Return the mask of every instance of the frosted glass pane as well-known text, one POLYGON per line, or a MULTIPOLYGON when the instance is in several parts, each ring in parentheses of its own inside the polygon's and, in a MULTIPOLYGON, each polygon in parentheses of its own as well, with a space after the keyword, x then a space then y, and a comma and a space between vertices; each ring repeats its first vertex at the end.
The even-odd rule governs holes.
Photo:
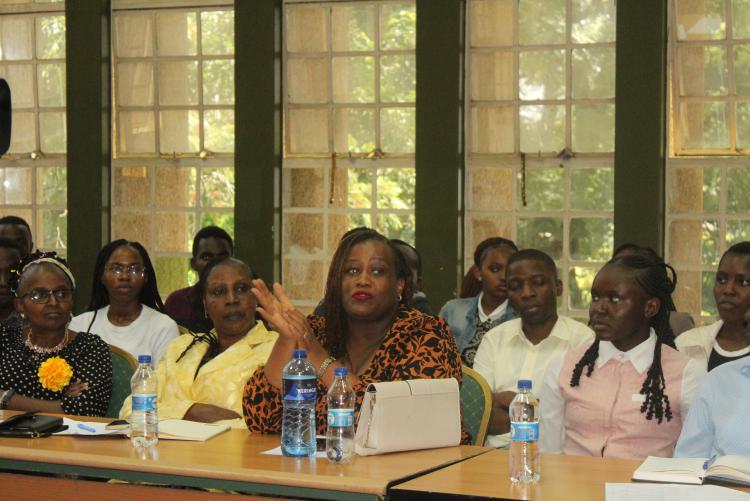
POLYGON ((289 151, 295 153, 316 153, 329 151, 328 143, 329 139, 328 134, 328 113, 327 109, 290 109, 288 112, 287 128, 289 136, 289 151))
POLYGON ((296 103, 323 103, 328 101, 328 66, 326 58, 292 58, 287 61, 287 94, 289 102, 296 103))
POLYGON ((681 96, 727 95, 728 88, 727 50, 723 47, 683 47, 678 50, 679 91, 681 96))
POLYGON ((137 63, 121 63, 117 65, 117 80, 116 84, 118 100, 118 104, 122 106, 152 106, 154 103, 154 82, 153 65, 149 62, 137 63))
POLYGON ((205 105, 216 104, 224 104, 229 105, 234 104, 234 60, 216 60, 214 61, 204 61, 203 66, 203 102, 205 105))
POLYGON ((579 152, 614 152, 614 140, 615 110, 613 104, 597 104, 595 105, 572 105, 572 136, 573 150, 579 152))
POLYGON ((573 49, 572 54, 572 84, 573 98, 612 98, 615 94, 615 48, 585 48, 583 49, 573 49))
POLYGON ((521 151, 534 153, 539 152, 558 152, 565 146, 564 135, 565 107, 557 105, 533 105, 531 106, 520 106, 520 113, 521 151))
POLYGON ((356 6, 331 6, 331 21, 333 50, 345 52, 374 50, 374 9, 372 5, 356 6))
POLYGON ((120 143, 118 146, 118 150, 123 153, 151 153, 155 152, 155 133, 154 116, 153 112, 147 111, 139 111, 129 112, 121 111, 119 114, 119 131, 120 143))
POLYGON ((514 151, 515 137, 514 126, 516 114, 514 106, 498 106, 496 107, 472 107, 471 112, 471 126, 470 130, 471 152, 476 153, 506 153, 514 151))
POLYGON ((415 131, 415 109, 411 108, 385 108, 381 109, 381 149, 386 152, 391 153, 414 153, 415 131))
POLYGON ((66 118, 64 112, 39 112, 40 144, 42 152, 49 153, 64 153, 66 150, 66 118))
POLYGON ((323 252, 323 216, 320 214, 294 214, 286 213, 283 228, 283 248, 285 253, 293 253, 297 255, 308 255, 312 256, 323 252))
POLYGON ((3 79, 5 78, 11 90, 13 109, 26 108, 30 108, 34 107, 33 79, 33 66, 25 64, 13 64, 0 67, 3 79))
POLYGON ((519 97, 524 100, 561 99, 565 98, 565 53, 562 49, 553 51, 539 51, 521 52, 519 56, 519 97))
POLYGON ((0 58, 7 60, 25 60, 32 59, 32 47, 33 17, 15 16, 0 16, 0 58))
POLYGON ((163 105, 193 105, 198 104, 198 87, 197 62, 193 61, 181 62, 160 62, 158 67, 159 75, 159 102, 163 105))
POLYGON ((371 152, 375 147, 375 111, 371 109, 349 108, 340 108, 335 110, 334 115, 334 144, 336 152, 371 152))
POLYGON ((720 205, 721 170, 717 167, 673 167, 669 169, 667 197, 668 195, 668 210, 670 214, 718 212, 720 205))
POLYGON ((44 107, 65 106, 66 94, 65 63, 53 63, 51 64, 40 64, 37 66, 38 80, 39 105, 44 107))
POLYGON ((410 55, 399 55, 397 56, 382 56, 380 60, 381 64, 380 93, 381 101, 386 102, 414 102, 416 99, 416 56, 410 55))
POLYGON ((217 152, 233 152, 235 142, 235 119, 234 110, 206 110, 204 113, 204 146, 207 150, 217 152))
POLYGON ((160 12, 156 14, 157 38, 157 53, 161 56, 182 56, 195 55, 197 52, 197 37, 196 14, 189 12, 160 12))
POLYGON ((308 6, 302 6, 286 7, 285 39, 287 51, 292 53, 299 52, 322 52, 327 50, 326 8, 321 6, 312 5, 308 6))
POLYGON ((194 232, 196 215, 194 213, 178 212, 158 212, 155 216, 155 222, 159 230, 156 234, 156 250, 164 252, 190 252, 192 239, 194 232))
POLYGON ((750 38, 750 0, 732 0, 733 37, 736 39, 743 39, 750 38))
POLYGON ((153 21, 152 15, 148 14, 115 14, 115 27, 116 53, 118 57, 151 57, 153 54, 153 21))
POLYGON ((470 28, 469 32, 472 47, 485 47, 489 46, 496 47, 513 45, 515 27, 513 9, 514 0, 472 0, 470 6, 470 28))
POLYGON ((726 104, 722 102, 688 103, 683 102, 680 106, 680 129, 683 149, 719 149, 728 147, 727 113, 726 104))
POLYGON ((21 112, 14 110, 12 116, 11 141, 9 151, 11 153, 28 153, 36 150, 35 114, 32 112, 21 112))
POLYGON ((532 1, 522 1, 518 2, 519 16, 519 37, 521 45, 556 44, 565 43, 566 17, 565 0, 545 0, 544 2, 532 1))
POLYGON ((111 231, 113 240, 122 238, 133 241, 138 241, 148 248, 152 248, 151 234, 152 226, 156 220, 151 212, 123 211, 114 210, 112 217, 112 229, 111 231))
POLYGON ((190 279, 192 270, 189 263, 190 259, 186 257, 156 256, 152 258, 158 283, 160 293, 163 297, 174 291, 186 287, 192 283, 190 279))
POLYGON ((514 85, 513 52, 472 52, 471 57, 471 100, 509 100, 514 98, 514 85))
POLYGON ((741 95, 750 95, 750 45, 738 45, 734 47, 734 75, 735 93, 741 95))
POLYGON ((65 58, 65 20, 64 16, 46 16, 36 19, 36 50, 38 59, 61 59, 65 58))
POLYGON ((415 3, 405 3, 403 4, 389 4, 381 5, 380 10, 380 45, 382 50, 403 50, 414 49, 416 46, 416 7, 415 3))
POLYGON ((7 205, 24 205, 32 203, 32 173, 30 168, 2 168, 0 171, 0 204, 7 205))
POLYGON ((737 138, 736 139, 738 148, 745 149, 750 149, 750 102, 745 101, 736 103, 737 138))
POLYGON ((375 101, 375 61, 373 57, 336 57, 332 59, 333 79, 333 101, 345 103, 350 102, 370 103, 375 101))
POLYGON ((195 207, 197 202, 196 179, 196 168, 183 167, 172 165, 161 165, 155 169, 155 192, 158 196, 155 202, 156 206, 162 208, 187 207, 195 207))
POLYGON ((469 167, 468 186, 467 209, 475 211, 490 211, 513 210, 513 201, 514 179, 513 170, 509 168, 487 167, 469 167))
POLYGON ((577 0, 572 3, 572 21, 571 32, 572 40, 576 43, 586 43, 609 42, 615 41, 616 2, 612 0, 577 0))
POLYGON ((323 191, 324 185, 323 168, 284 168, 282 188, 283 192, 283 208, 296 207, 323 208, 324 193, 323 191))
POLYGON ((234 54, 234 14, 233 10, 224 10, 220 11, 210 11, 201 13, 201 31, 202 53, 205 55, 229 55, 234 54))
POLYGON ((125 167, 114 167, 112 177, 113 205, 117 207, 145 207, 149 206, 150 196, 150 175, 151 170, 145 166, 127 166, 125 167))
POLYGON ((678 40, 697 40, 720 39, 724 38, 725 34, 724 0, 675 0, 675 6, 677 22, 677 34, 678 40))
POLYGON ((162 111, 159 113, 160 125, 160 153, 187 152, 197 152, 199 149, 199 115, 198 111, 190 110, 176 110, 172 111, 162 111))

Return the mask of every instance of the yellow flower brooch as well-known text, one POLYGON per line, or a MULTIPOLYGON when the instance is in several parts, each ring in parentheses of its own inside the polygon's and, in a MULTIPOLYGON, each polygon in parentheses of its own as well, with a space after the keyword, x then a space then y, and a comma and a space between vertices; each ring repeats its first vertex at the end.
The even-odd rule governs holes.
POLYGON ((62 390, 68 386, 73 375, 73 370, 65 359, 56 356, 45 360, 40 366, 37 373, 42 387, 49 390, 57 392, 62 390))

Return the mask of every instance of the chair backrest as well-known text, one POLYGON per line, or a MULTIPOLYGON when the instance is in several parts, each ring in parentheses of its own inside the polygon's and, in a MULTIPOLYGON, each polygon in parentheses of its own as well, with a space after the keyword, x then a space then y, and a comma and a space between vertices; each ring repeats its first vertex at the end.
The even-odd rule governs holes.
POLYGON ((112 364, 112 392, 106 416, 115 418, 119 416, 119 412, 125 399, 130 393, 130 380, 137 367, 137 363, 134 357, 120 348, 109 345, 110 356, 112 364))
POLYGON ((474 440, 474 445, 483 445, 486 437, 489 422, 492 408, 492 394, 488 384, 484 378, 477 372, 473 369, 462 365, 463 379, 460 390, 460 397, 463 413, 463 419, 464 429, 469 432, 474 440))

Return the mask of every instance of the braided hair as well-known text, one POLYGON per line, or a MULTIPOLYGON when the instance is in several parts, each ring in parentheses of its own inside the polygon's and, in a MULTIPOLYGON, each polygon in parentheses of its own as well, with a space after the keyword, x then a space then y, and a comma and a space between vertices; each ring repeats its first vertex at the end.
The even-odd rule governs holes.
POLYGON ((160 312, 164 312, 164 306, 159 293, 155 271, 147 251, 140 242, 118 239, 107 244, 100 250, 97 256, 94 269, 91 301, 88 306, 88 311, 95 311, 110 304, 108 292, 102 281, 107 261, 116 250, 123 246, 130 247, 138 252, 143 262, 147 279, 140 292, 139 297, 140 303, 160 312))
MULTIPOLYGON (((639 253, 615 258, 604 266, 619 266, 632 271, 634 280, 648 298, 656 298, 660 300, 659 310, 649 321, 650 327, 654 329, 657 338, 652 362, 640 391, 646 397, 639 411, 645 414, 647 421, 656 418, 659 424, 665 419, 670 422, 673 416, 668 396, 665 392, 665 381, 661 364, 661 353, 663 343, 675 349, 674 337, 669 321, 669 312, 668 305, 674 305, 671 297, 675 284, 673 277, 676 275, 673 268, 659 259, 639 253)), ((593 372, 598 354, 600 341, 598 336, 574 367, 570 383, 571 387, 579 386, 583 368, 587 369, 586 376, 590 377, 593 372)))
POLYGON ((405 280, 399 305, 403 307, 410 307, 413 293, 413 285, 410 279, 411 271, 403 255, 398 249, 395 244, 377 231, 366 228, 359 228, 355 231, 351 231, 342 238, 333 256, 327 278, 324 304, 327 336, 332 342, 332 346, 325 346, 335 358, 341 358, 346 352, 346 343, 349 335, 348 328, 348 316, 343 307, 342 294, 342 280, 344 273, 344 267, 353 247, 367 241, 377 241, 389 248, 394 259, 396 278, 405 280))
MULTIPOLYGON (((208 349, 200 361, 196 369, 194 378, 202 366, 220 354, 221 346, 218 338, 218 334, 213 330, 203 333, 197 333, 189 331, 185 334, 194 337, 176 360, 177 364, 197 343, 204 343, 208 344, 208 349)), ((206 295, 207 285, 210 275, 214 269, 221 265, 233 265, 241 268, 251 280, 257 277, 254 271, 245 263, 238 259, 226 256, 213 259, 206 265, 200 273, 198 284, 199 297, 203 300, 206 295)))
POLYGON ((519 250, 516 244, 511 240, 501 237, 491 237, 484 240, 478 244, 474 252, 474 264, 479 270, 482 267, 482 263, 491 249, 502 247, 507 247, 516 252, 519 250))

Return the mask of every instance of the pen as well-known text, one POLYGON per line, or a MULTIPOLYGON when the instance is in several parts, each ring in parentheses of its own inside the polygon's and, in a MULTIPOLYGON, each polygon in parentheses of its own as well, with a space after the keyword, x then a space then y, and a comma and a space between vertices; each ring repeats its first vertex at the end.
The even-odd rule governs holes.
POLYGON ((97 430, 96 429, 92 427, 82 423, 78 423, 77 426, 79 429, 92 433, 96 433, 97 430))
POLYGON ((710 458, 706 460, 703 464, 703 470, 707 470, 713 463, 716 460, 717 456, 715 455, 710 458))

